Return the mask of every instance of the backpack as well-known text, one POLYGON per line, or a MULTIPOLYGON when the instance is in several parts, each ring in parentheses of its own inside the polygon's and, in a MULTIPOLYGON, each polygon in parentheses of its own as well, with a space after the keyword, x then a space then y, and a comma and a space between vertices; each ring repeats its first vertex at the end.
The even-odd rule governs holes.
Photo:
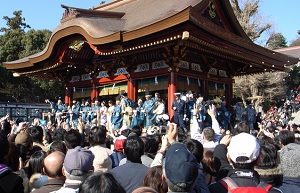
POLYGON ((119 166, 120 161, 124 158, 125 158, 125 155, 119 152, 113 152, 110 156, 112 163, 112 168, 114 168, 118 166, 119 166))
POLYGON ((228 190, 228 193, 266 193, 270 191, 272 187, 272 185, 267 184, 263 182, 261 182, 255 187, 249 187, 251 186, 245 187, 239 187, 230 177, 226 177, 221 180, 220 179, 220 183, 228 190))

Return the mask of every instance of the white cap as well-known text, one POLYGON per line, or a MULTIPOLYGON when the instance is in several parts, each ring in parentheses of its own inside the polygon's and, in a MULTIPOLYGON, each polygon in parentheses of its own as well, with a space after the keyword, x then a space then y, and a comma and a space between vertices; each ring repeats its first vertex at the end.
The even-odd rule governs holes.
POLYGON ((232 138, 228 147, 228 153, 232 161, 236 163, 250 163, 254 161, 258 158, 260 151, 260 146, 257 139, 252 135, 247 133, 240 133, 232 138), (237 162, 236 159, 241 156, 244 156, 249 158, 249 160, 242 162, 237 162))

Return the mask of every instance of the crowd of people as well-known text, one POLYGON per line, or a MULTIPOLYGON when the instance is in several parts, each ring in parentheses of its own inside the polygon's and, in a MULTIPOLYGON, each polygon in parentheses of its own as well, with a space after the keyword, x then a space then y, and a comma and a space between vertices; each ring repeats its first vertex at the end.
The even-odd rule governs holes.
MULTIPOLYGON (((1 119, 0 144, 0 192, 23 192, 44 193, 49 192, 112 193, 119 192, 134 193, 149 192, 162 193, 171 192, 214 193, 231 192, 235 189, 256 192, 300 192, 300 126, 292 122, 290 116, 282 116, 289 111, 287 101, 282 107, 272 106, 268 112, 260 114, 251 103, 245 105, 241 102, 236 103, 229 111, 225 101, 220 98, 213 100, 205 100, 190 91, 185 94, 174 92, 175 98, 170 108, 175 114, 171 121, 164 100, 160 98, 159 93, 155 93, 154 98, 148 92, 145 96, 145 101, 139 100, 136 103, 123 94, 114 102, 108 100, 108 107, 105 101, 81 104, 76 101, 67 107, 60 100, 56 103, 47 100, 51 106, 54 117, 43 124, 38 117, 30 123, 19 120, 11 120, 8 115, 1 119)), ((296 97, 293 103, 299 103, 296 97)))

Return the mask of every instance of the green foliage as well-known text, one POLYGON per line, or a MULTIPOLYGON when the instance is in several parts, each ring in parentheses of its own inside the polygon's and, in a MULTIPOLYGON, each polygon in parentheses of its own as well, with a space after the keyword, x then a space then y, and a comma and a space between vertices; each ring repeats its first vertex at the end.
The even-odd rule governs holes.
POLYGON ((13 13, 14 17, 10 18, 8 16, 4 16, 3 19, 6 20, 6 24, 8 28, 1 28, 0 31, 3 32, 18 30, 24 31, 27 28, 31 28, 30 26, 25 23, 24 24, 25 18, 22 17, 22 11, 20 10, 18 11, 14 11, 13 13))
POLYGON ((271 50, 287 47, 287 42, 285 37, 280 33, 275 33, 271 34, 271 35, 266 43, 266 47, 271 50))
POLYGON ((24 48, 20 54, 19 57, 22 58, 39 52, 45 48, 49 39, 50 39, 51 33, 51 31, 47 30, 37 30, 31 29, 33 30, 29 30, 22 39, 22 47, 24 48))
POLYGON ((19 102, 41 102, 48 98, 55 98, 58 96, 62 96, 64 91, 63 86, 60 82, 57 81, 41 80, 24 76, 18 77, 13 77, 12 72, 5 69, 2 65, 3 62, 16 60, 42 51, 46 46, 51 35, 51 31, 47 30, 36 30, 32 29, 26 32, 25 31, 26 28, 30 28, 30 26, 25 23, 25 18, 22 17, 22 11, 14 11, 14 17, 10 18, 6 16, 2 18, 7 21, 7 28, 1 28, 1 31, 4 32, 0 37, 0 84, 0 100, 7 100, 19 102))
POLYGON ((10 61, 19 59, 19 54, 23 51, 22 40, 25 34, 25 32, 19 29, 18 29, 11 31, 7 31, 1 36, 0 37, 0 62, 10 61))
POLYGON ((58 96, 62 96, 64 95, 63 90, 64 92, 64 86, 61 82, 53 80, 47 80, 32 78, 33 84, 35 88, 35 96, 39 96, 40 99, 54 99, 58 97, 58 96))

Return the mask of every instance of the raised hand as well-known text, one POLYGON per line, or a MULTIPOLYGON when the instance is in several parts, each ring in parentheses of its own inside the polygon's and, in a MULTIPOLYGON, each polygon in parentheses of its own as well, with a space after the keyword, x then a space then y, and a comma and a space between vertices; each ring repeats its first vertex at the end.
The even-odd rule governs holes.
POLYGON ((168 134, 168 140, 170 144, 176 141, 177 141, 178 131, 177 124, 175 123, 170 123, 169 121, 168 126, 169 127, 168 130, 167 136, 168 134))
POLYGON ((207 113, 212 117, 210 118, 215 118, 216 109, 215 105, 211 104, 210 106, 209 104, 209 110, 208 108, 207 113))

